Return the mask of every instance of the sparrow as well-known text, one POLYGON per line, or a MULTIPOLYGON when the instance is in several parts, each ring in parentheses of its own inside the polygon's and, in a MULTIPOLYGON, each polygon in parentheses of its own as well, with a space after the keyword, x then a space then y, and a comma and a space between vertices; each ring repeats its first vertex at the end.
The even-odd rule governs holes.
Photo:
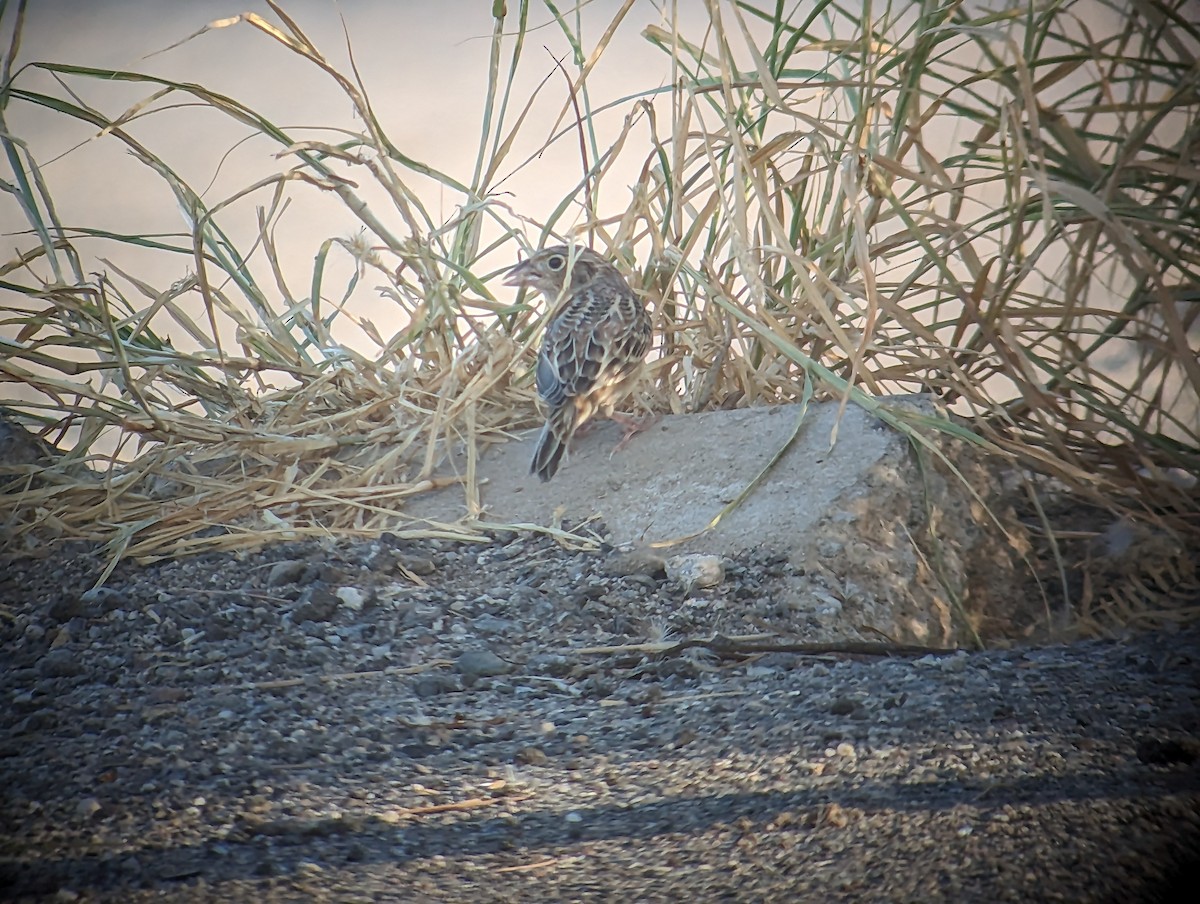
POLYGON ((651 344, 651 321, 645 306, 612 264, 590 249, 558 246, 541 250, 506 273, 505 285, 535 289, 545 295, 553 312, 544 334, 536 368, 536 387, 548 413, 529 469, 544 482, 550 480, 559 468, 570 439, 581 426, 600 412, 626 426, 625 441, 637 431, 637 421, 613 414, 614 405, 629 393, 651 344))

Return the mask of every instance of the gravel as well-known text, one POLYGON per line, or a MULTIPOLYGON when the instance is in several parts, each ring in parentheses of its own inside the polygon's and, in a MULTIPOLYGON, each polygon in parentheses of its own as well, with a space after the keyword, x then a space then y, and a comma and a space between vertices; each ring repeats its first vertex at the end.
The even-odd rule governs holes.
POLYGON ((142 566, 123 562, 99 591, 91 588, 104 563, 82 546, 0 565, 0 789, 0 898, 22 901, 608 901, 1115 901, 1169 900, 1169 883, 1187 881, 1200 843, 1200 628, 1050 646, 899 659, 769 652, 740 658, 696 648, 670 654, 592 649, 696 637, 777 632, 794 642, 814 636, 817 615, 777 600, 792 565, 770 550, 756 549, 724 562, 722 583, 686 593, 654 557, 568 550, 541 536, 509 534, 482 544, 396 540, 283 544, 245 555, 209 555, 142 566))

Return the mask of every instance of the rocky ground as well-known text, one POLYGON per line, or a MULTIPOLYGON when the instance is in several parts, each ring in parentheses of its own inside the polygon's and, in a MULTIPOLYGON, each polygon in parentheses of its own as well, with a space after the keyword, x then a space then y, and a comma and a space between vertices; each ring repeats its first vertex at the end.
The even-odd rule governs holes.
POLYGON ((103 562, 79 548, 0 563, 0 821, 0 897, 24 901, 557 901, 1112 901, 1173 900, 1170 882, 1187 882, 1200 839, 1200 629, 971 654, 880 656, 737 651, 721 644, 653 652, 634 645, 719 635, 773 634, 779 643, 812 637, 806 614, 778 605, 776 591, 792 566, 770 551, 752 550, 731 561, 719 587, 686 593, 650 560, 561 548, 546 537, 512 534, 481 544, 395 540, 276 546, 248 555, 214 555, 145 566, 122 564, 101 590, 88 591, 103 562))

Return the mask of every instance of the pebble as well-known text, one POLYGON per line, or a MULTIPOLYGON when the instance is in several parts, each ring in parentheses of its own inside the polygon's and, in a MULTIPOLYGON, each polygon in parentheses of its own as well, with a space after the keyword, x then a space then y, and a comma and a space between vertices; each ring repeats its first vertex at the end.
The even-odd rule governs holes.
POLYGON ((694 590, 715 587, 725 580, 725 569, 721 557, 713 555, 689 554, 670 557, 666 563, 666 573, 668 578, 681 586, 686 594, 691 594, 694 590))
POLYGON ((512 665, 490 650, 468 650, 459 655, 455 662, 455 668, 465 679, 474 680, 480 678, 492 677, 507 674, 513 669, 512 665))
POLYGON ((336 592, 337 597, 347 609, 353 612, 360 612, 365 607, 366 595, 356 587, 346 586, 339 588, 336 592))
POLYGON ((414 575, 425 577, 434 574, 437 570, 437 566, 432 557, 414 555, 402 555, 397 558, 396 565, 414 575))
POLYGON ((427 699, 453 692, 458 690, 458 683, 448 676, 443 674, 428 674, 420 676, 413 681, 412 688, 415 695, 420 698, 427 699))
POLYGON ((665 557, 650 549, 637 548, 616 552, 607 557, 602 568, 606 574, 617 577, 633 576, 660 577, 665 576, 667 563, 665 557))
POLYGON ((338 611, 341 602, 328 586, 323 584, 317 584, 306 588, 292 614, 295 621, 300 622, 306 621, 319 622, 330 621, 338 611))
POLYGON ((60 647, 45 654, 38 662, 38 671, 41 676, 47 678, 64 678, 75 677, 83 674, 85 670, 83 665, 79 661, 77 653, 72 650, 60 647))
POLYGON ((490 615, 484 615, 473 620, 472 624, 475 629, 481 633, 488 634, 505 634, 517 630, 517 624, 509 619, 505 619, 490 615))
POLYGON ((401 886, 415 899, 438 899, 458 887, 466 898, 537 899, 587 890, 605 898, 792 900, 881 900, 1094 900, 1149 874, 1164 844, 1193 837, 1197 764, 1196 628, 1116 643, 1065 644, 1030 655, 1004 652, 883 661, 775 653, 739 662, 696 650, 663 658, 637 649, 652 638, 699 638, 774 630, 792 638, 827 640, 811 607, 777 606, 774 558, 760 550, 723 562, 725 577, 687 607, 655 563, 614 574, 610 554, 563 550, 550 538, 520 535, 494 555, 450 541, 341 542, 118 567, 100 595, 55 624, 45 610, 61 589, 88 586, 98 566, 66 556, 38 566, 17 562, 0 623, 0 762, 13 781, 9 836, 36 870, 5 872, 15 899, 47 898, 68 885, 97 900, 211 898, 219 890, 285 899, 388 899, 401 886), (395 573, 393 556, 427 558, 428 588, 395 573), (1106 856, 1120 836, 1137 839, 1137 857, 1106 856), (346 601, 346 588, 362 593, 361 608, 346 601))
POLYGON ((127 603, 127 596, 122 592, 109 586, 103 586, 90 589, 81 594, 79 598, 84 605, 97 612, 105 613, 125 607, 127 603))
POLYGON ((271 566, 266 581, 267 587, 276 587, 297 582, 309 564, 306 560, 295 559, 278 562, 271 566))

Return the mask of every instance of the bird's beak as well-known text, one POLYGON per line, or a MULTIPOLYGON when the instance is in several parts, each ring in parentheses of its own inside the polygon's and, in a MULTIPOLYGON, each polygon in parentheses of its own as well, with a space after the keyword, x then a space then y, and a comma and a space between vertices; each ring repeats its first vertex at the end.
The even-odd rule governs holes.
POLYGON ((519 287, 528 286, 532 284, 536 276, 530 261, 526 260, 513 267, 505 276, 503 281, 505 285, 519 287))

